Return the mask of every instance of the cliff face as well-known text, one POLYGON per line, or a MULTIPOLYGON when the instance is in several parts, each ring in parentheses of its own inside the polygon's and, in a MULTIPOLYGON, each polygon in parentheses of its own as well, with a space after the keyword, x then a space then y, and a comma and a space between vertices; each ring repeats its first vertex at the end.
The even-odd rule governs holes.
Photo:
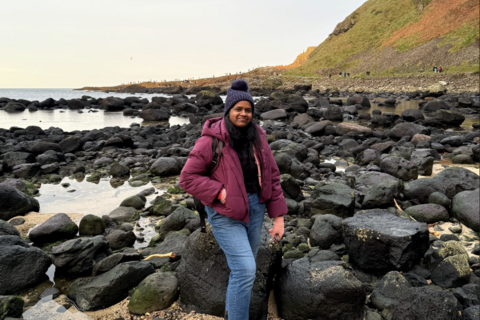
POLYGON ((317 47, 313 46, 312 47, 308 47, 306 51, 297 56, 297 57, 293 63, 289 65, 283 66, 278 66, 274 68, 281 69, 289 69, 303 65, 307 60, 309 56, 314 50, 317 47))
POLYGON ((338 24, 332 34, 309 54, 305 62, 291 67, 287 74, 308 76, 333 74, 344 71, 357 75, 370 71, 372 75, 386 75, 416 73, 431 70, 434 65, 442 67, 445 72, 456 72, 479 71, 479 14, 480 4, 477 0, 369 0, 342 22, 338 24))

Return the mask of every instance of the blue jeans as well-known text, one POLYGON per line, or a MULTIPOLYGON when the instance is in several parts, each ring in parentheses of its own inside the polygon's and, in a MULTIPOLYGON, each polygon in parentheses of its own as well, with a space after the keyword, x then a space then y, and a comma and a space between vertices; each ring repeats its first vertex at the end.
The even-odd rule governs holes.
POLYGON ((215 238, 226 255, 228 265, 231 271, 228 284, 226 298, 226 305, 225 309, 228 313, 228 320, 248 320, 251 293, 256 274, 256 265, 255 260, 259 247, 266 205, 259 202, 260 197, 258 193, 248 194, 249 208, 249 221, 246 223, 227 217, 218 213, 210 207, 204 206, 208 216, 208 221, 212 227, 213 233, 215 238))

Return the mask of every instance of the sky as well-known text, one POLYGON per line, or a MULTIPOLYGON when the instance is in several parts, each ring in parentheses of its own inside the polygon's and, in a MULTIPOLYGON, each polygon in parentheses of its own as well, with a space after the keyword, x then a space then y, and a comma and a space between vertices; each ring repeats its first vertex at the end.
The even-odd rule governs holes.
POLYGON ((228 73, 244 72, 259 66, 288 65, 309 46, 318 46, 334 30, 335 26, 366 1, 364 0, 248 0, 240 1, 218 0, 0 0, 0 88, 78 88, 86 86, 110 86, 139 81, 156 81, 219 76, 228 73))

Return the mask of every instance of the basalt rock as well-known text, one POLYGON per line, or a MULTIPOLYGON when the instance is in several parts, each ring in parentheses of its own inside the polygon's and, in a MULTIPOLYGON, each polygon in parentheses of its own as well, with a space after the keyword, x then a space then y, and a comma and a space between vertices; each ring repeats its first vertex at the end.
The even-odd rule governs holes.
POLYGON ((64 213, 60 213, 55 215, 48 219, 43 223, 31 230, 29 234, 29 237, 31 241, 37 244, 51 243, 63 240, 71 239, 75 237, 78 231, 78 226, 64 213))
POLYGON ((358 320, 363 319, 363 306, 366 296, 362 283, 339 261, 310 262, 308 256, 293 262, 283 269, 276 283, 275 293, 280 317, 287 320, 302 319, 345 319, 358 320))
MULTIPOLYGON (((198 230, 188 237, 180 265, 177 270, 180 287, 180 304, 183 310, 189 312, 193 310, 200 313, 205 313, 222 317, 224 316, 226 290, 230 271, 223 252, 217 243, 209 226, 207 226, 207 233, 202 233, 198 230)), ((256 260, 257 274, 252 291, 250 307, 250 319, 259 319, 266 320, 268 305, 268 297, 273 284, 274 267, 280 263, 281 253, 278 247, 269 245, 270 237, 268 230, 273 225, 269 222, 265 222, 262 231, 260 247, 256 260)))
POLYGON ((37 200, 32 197, 28 196, 15 188, 5 184, 0 184, 0 219, 7 221, 13 217, 20 215, 24 215, 31 211, 39 212, 39 204, 37 200))
POLYGON ((17 236, 7 235, 9 236, 0 236, 0 275, 0 295, 16 294, 32 287, 46 278, 46 272, 52 263, 50 257, 38 248, 30 246, 17 236))
POLYGON ((84 311, 91 311, 106 308, 119 302, 128 296, 128 292, 136 286, 149 275, 155 271, 151 263, 147 262, 126 262, 118 265, 109 271, 98 276, 90 278, 78 279, 71 285, 68 291, 67 296, 74 301, 79 308, 84 311))
POLYGON ((429 235, 426 223, 416 222, 397 217, 385 210, 379 209, 361 211, 351 218, 344 219, 343 228, 344 242, 347 248, 350 261, 362 270, 371 271, 409 270, 414 264, 422 258, 429 246, 429 235))

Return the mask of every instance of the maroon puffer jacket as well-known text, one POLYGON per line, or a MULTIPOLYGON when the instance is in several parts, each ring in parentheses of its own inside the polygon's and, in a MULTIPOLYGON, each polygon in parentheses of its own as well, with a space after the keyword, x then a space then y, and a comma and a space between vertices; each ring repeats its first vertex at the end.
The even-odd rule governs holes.
MULTIPOLYGON (((244 183, 242 168, 238 157, 235 151, 229 144, 229 136, 223 118, 213 118, 206 121, 203 129, 201 138, 197 140, 180 175, 180 185, 184 190, 200 200, 203 204, 212 207, 217 213, 248 223, 248 199, 244 183), (225 143, 219 163, 210 177, 204 176, 213 159, 211 136, 217 138, 225 143), (224 205, 215 199, 223 186, 226 190, 226 200, 224 205)), ((287 214, 288 211, 280 184, 280 173, 269 146, 266 140, 265 132, 258 126, 262 143, 262 148, 260 158, 262 174, 262 182, 260 202, 266 204, 269 216, 273 218, 287 214)))

